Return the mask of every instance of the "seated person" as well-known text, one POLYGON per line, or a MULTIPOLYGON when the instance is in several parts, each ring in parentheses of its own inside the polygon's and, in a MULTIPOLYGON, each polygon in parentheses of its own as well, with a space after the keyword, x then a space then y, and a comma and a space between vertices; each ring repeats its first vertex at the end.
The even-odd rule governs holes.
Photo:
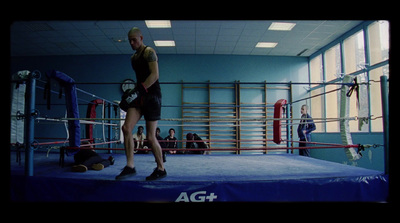
MULTIPOLYGON (((194 134, 190 133, 188 133, 186 137, 187 140, 186 145, 186 149, 188 149, 203 148, 208 149, 208 147, 206 143, 195 133, 194 134)), ((209 154, 209 151, 186 151, 187 154, 209 154)))
POLYGON ((137 149, 148 149, 147 142, 143 142, 146 140, 146 135, 142 132, 144 131, 144 127, 139 125, 138 130, 134 135, 133 133, 134 147, 135 148, 134 153, 142 154, 146 154, 150 151, 138 151, 137 149))
MULTIPOLYGON (((72 167, 72 171, 75 172, 85 172, 90 169, 95 170, 100 170, 104 169, 104 168, 114 164, 115 160, 112 156, 109 156, 108 159, 104 159, 92 149, 81 149, 74 155, 74 159, 75 163, 72 167)), ((88 142, 84 142, 81 147, 92 148, 92 146, 85 146, 84 144, 89 144, 88 142)))
MULTIPOLYGON (((165 142, 161 142, 164 140, 163 139, 160 135, 161 130, 160 129, 158 126, 156 129, 156 137, 159 142, 160 146, 162 149, 165 148, 166 148, 165 142)), ((162 151, 163 162, 166 162, 166 151, 162 151)))
MULTIPOLYGON (((177 148, 177 138, 173 135, 175 135, 175 129, 171 128, 170 130, 169 128, 169 136, 167 136, 164 140, 168 141, 164 143, 166 143, 166 148, 177 148)), ((169 153, 172 154, 177 154, 177 151, 175 150, 169 150, 169 153)), ((182 152, 178 152, 178 154, 183 154, 182 152)))

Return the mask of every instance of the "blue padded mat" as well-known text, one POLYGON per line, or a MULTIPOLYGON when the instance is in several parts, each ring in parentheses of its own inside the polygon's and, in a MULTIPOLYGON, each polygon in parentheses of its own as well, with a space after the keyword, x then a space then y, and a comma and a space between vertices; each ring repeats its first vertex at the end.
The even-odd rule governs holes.
MULTIPOLYGON (((149 175, 156 166, 153 155, 135 155, 135 163, 137 175, 123 181, 114 181, 126 163, 124 154, 114 154, 116 161, 114 165, 99 171, 90 170, 84 173, 72 173, 70 169, 73 161, 73 157, 66 157, 66 166, 62 168, 58 167, 58 153, 52 153, 47 158, 45 153, 35 153, 34 170, 35 177, 23 177, 24 167, 15 163, 15 154, 12 152, 11 161, 11 200, 70 201, 143 201, 147 202, 158 201, 172 202, 177 201, 189 202, 198 201, 305 201, 386 201, 388 193, 388 176, 378 171, 351 166, 290 154, 268 155, 169 155, 165 164, 168 176, 160 180, 152 182, 146 182, 145 177, 149 175), (29 187, 21 186, 27 184, 31 185, 29 187)), ((102 154, 106 159, 108 154, 102 154)))

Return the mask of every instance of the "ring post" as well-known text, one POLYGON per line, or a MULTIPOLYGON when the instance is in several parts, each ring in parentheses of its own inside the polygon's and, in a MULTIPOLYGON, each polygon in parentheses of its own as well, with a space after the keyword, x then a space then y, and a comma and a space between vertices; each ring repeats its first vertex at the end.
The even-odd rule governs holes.
MULTIPOLYGON (((113 117, 112 116, 112 108, 111 110, 112 105, 113 104, 109 103, 107 105, 108 111, 107 109, 108 117, 109 118, 113 117)), ((114 140, 112 136, 112 131, 113 131, 111 126, 108 126, 108 141, 114 140)), ((113 153, 113 150, 108 150, 108 153, 111 154, 113 153)), ((111 120, 108 120, 107 123, 110 124, 111 124, 111 120)), ((110 144, 110 148, 113 148, 113 144, 110 144)))
POLYGON ((382 104, 383 124, 384 145, 384 152, 385 170, 385 174, 389 174, 389 107, 388 94, 389 96, 388 89, 388 83, 387 76, 383 75, 380 77, 381 89, 381 98, 382 104))
POLYGON ((35 96, 36 80, 33 73, 28 75, 26 87, 25 100, 25 136, 24 140, 25 148, 25 176, 33 176, 33 158, 34 152, 33 148, 34 134, 34 122, 35 100, 35 96))

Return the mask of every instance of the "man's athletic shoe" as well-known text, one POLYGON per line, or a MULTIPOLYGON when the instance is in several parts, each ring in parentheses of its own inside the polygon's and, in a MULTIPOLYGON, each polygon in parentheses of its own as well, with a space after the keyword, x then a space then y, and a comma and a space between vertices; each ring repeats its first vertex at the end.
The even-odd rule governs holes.
POLYGON ((94 164, 91 166, 93 170, 95 170, 99 171, 104 169, 104 165, 100 163, 96 163, 98 164, 94 164))
POLYGON ((135 168, 131 168, 127 166, 125 166, 121 173, 117 176, 116 175, 116 180, 126 179, 126 178, 136 175, 136 171, 135 168))
POLYGON ((85 165, 80 164, 72 166, 72 172, 86 172, 88 169, 85 165))
POLYGON ((159 179, 163 178, 167 176, 167 173, 165 169, 163 170, 165 171, 160 170, 157 168, 155 168, 155 169, 151 175, 147 177, 146 178, 147 181, 150 181, 159 179))

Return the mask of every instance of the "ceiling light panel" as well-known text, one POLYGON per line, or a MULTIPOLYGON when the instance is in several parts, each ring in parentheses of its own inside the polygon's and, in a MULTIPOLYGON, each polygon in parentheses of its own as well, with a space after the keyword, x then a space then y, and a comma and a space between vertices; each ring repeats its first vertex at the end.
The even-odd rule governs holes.
POLYGON ((273 48, 279 43, 275 42, 258 42, 256 46, 256 48, 273 48))
POLYGON ((158 40, 154 41, 155 46, 160 47, 174 47, 175 45, 175 41, 171 40, 158 40))
POLYGON ((295 23, 278 22, 274 22, 269 26, 268 30, 285 31, 289 31, 297 24, 295 23))
POLYGON ((171 28, 171 24, 170 20, 145 20, 146 26, 149 28, 171 28))

